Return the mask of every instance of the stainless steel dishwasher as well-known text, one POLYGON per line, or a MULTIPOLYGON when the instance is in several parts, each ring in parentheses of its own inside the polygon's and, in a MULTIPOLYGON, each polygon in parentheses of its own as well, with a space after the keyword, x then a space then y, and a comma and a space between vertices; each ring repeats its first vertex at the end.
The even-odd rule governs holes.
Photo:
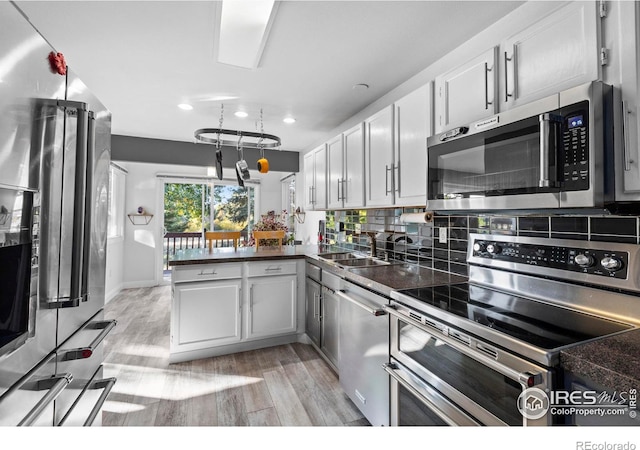
POLYGON ((343 280, 341 289, 335 292, 340 298, 339 312, 340 322, 340 332, 339 347, 340 351, 339 370, 340 383, 343 389, 372 425, 377 426, 389 426, 389 377, 381 366, 389 361, 389 319, 382 306, 389 303, 388 299, 349 282, 343 280))

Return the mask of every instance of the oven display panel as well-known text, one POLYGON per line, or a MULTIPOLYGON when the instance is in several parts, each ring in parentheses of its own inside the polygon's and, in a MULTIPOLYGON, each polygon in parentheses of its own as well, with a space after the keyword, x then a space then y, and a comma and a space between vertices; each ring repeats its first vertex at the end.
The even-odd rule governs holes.
POLYGON ((627 279, 628 253, 594 249, 586 249, 530 244, 476 240, 473 249, 473 256, 492 259, 514 263, 533 265, 590 274, 623 279, 627 279))

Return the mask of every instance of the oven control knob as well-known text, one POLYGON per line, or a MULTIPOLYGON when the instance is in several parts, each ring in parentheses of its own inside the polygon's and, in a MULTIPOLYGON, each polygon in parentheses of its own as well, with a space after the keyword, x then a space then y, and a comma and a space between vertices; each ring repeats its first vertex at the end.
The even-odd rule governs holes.
POLYGON ((621 269, 622 267, 622 262, 620 259, 613 257, 604 257, 601 261, 600 263, 602 267, 611 272, 614 272, 621 269))
POLYGON ((488 253, 493 254, 499 254, 501 250, 501 248, 496 244, 488 244, 486 249, 488 253))
POLYGON ((574 259, 576 264, 581 267, 585 268, 590 267, 594 264, 594 260, 592 256, 583 254, 577 254, 574 259))
POLYGON ((476 252, 484 252, 486 249, 485 243, 477 242, 473 245, 473 250, 476 252))

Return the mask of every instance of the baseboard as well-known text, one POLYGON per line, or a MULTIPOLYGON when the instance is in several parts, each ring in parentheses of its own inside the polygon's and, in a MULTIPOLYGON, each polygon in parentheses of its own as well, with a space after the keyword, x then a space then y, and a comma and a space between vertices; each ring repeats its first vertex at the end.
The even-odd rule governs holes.
POLYGON ((150 287, 154 287, 158 285, 158 283, 154 280, 141 280, 139 281, 123 282, 121 287, 124 289, 143 288, 150 287))
POLYGON ((300 336, 295 334, 269 338, 261 339, 250 341, 246 341, 233 344, 188 351, 176 352, 171 353, 169 359, 169 363, 176 363, 206 358, 241 352, 297 342, 300 342, 300 336))
POLYGON ((123 288, 123 284, 121 282, 120 284, 107 293, 105 295, 105 303, 107 303, 114 298, 121 292, 123 288))

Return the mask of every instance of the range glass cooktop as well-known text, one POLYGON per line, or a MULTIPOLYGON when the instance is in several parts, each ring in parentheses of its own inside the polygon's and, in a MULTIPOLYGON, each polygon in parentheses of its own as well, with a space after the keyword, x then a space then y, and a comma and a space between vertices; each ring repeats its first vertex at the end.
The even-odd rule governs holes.
POLYGON ((601 337, 632 328, 632 326, 511 294, 498 291, 467 283, 402 290, 398 293, 414 298, 427 305, 483 325, 540 348, 549 350, 601 337))

